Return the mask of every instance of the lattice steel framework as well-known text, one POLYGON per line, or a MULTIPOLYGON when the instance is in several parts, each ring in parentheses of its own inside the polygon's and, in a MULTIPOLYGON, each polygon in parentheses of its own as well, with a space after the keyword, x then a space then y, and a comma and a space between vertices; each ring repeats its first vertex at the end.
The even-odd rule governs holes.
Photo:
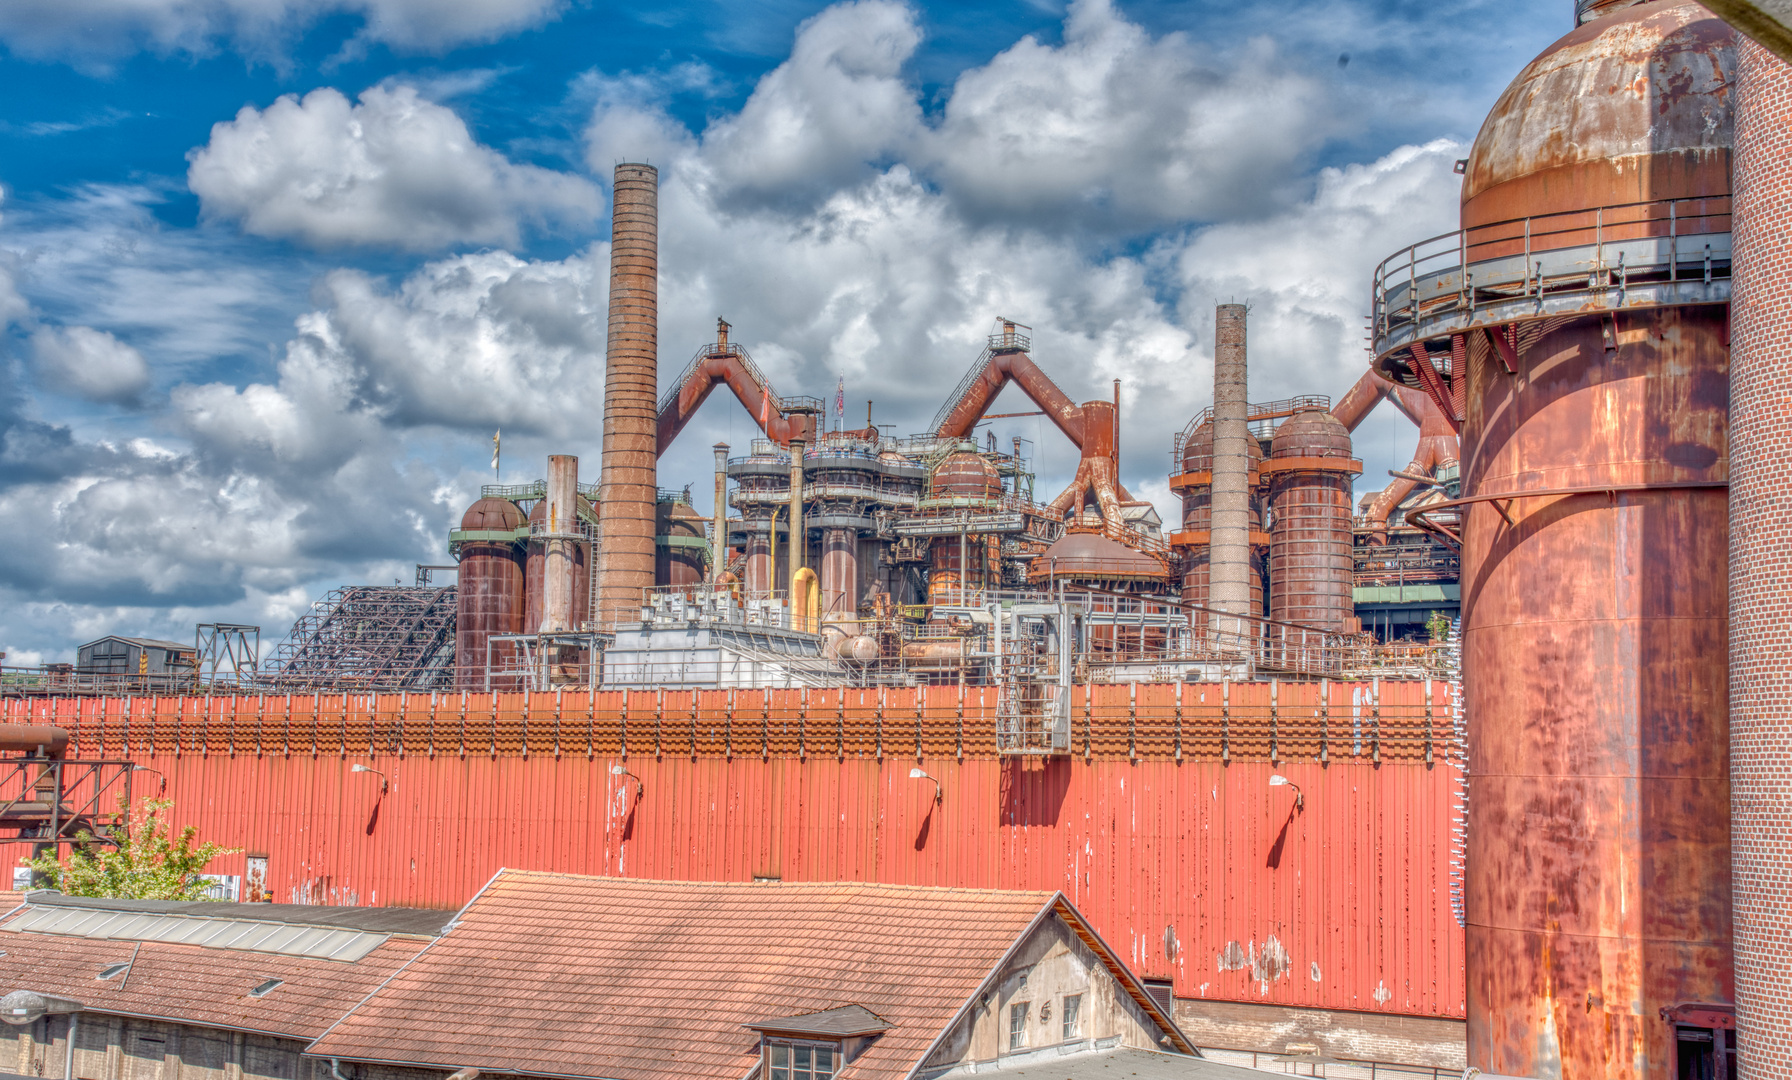
POLYGON ((287 639, 277 646, 268 680, 278 690, 419 690, 452 688, 457 589, 453 587, 354 586, 333 590, 295 623, 287 639))

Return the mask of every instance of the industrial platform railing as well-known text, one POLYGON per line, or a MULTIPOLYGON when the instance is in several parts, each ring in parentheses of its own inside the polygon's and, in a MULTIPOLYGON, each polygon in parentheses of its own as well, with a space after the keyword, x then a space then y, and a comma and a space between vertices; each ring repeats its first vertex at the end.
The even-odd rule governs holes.
POLYGON ((1513 219, 1466 228, 1426 239, 1395 252, 1377 267, 1372 282, 1371 349, 1378 358, 1397 348, 1473 327, 1596 310, 1723 302, 1729 300, 1731 199, 1726 195, 1629 203, 1513 219))
MULTIPOLYGON (((1300 395, 1291 398, 1259 403, 1247 403, 1247 424, 1253 435, 1260 439, 1273 435, 1275 421, 1291 416, 1296 412, 1310 409, 1329 410, 1332 405, 1329 395, 1300 395)), ((1173 438, 1171 454, 1173 475, 1181 473, 1184 451, 1188 442, 1200 426, 1212 419, 1213 407, 1209 406, 1198 413, 1173 438)))

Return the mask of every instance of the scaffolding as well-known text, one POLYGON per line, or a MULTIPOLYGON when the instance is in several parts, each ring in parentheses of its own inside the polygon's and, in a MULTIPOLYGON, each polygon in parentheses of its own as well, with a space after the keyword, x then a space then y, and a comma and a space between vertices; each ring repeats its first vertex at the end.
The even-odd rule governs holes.
POLYGON ((353 586, 332 590, 295 623, 287 639, 278 645, 266 680, 272 689, 284 692, 322 690, 431 690, 452 688, 457 588, 453 587, 353 586))

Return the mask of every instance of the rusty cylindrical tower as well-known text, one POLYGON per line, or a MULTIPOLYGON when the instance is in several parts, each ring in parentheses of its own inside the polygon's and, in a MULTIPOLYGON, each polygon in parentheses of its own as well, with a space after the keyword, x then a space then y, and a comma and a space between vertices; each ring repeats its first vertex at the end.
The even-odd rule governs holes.
MULTIPOLYGON (((934 469, 922 508, 986 508, 996 505, 1002 494, 1002 480, 995 467, 980 454, 969 451, 951 453, 934 469)), ((961 602, 960 590, 976 588, 995 577, 989 562, 989 548, 980 535, 935 536, 930 545, 929 594, 932 602, 961 602)))
POLYGON ((600 501, 603 505, 599 581, 599 622, 605 626, 636 617, 646 589, 654 585, 654 532, 657 485, 657 169, 645 164, 618 164, 613 179, 613 216, 600 501))
POLYGON ((656 584, 666 586, 691 586, 703 583, 704 520, 694 507, 680 498, 660 500, 656 508, 656 584))
POLYGON ((551 455, 548 460, 547 494, 542 501, 546 508, 543 536, 544 544, 543 619, 536 632, 565 632, 574 627, 575 566, 580 538, 577 505, 578 457, 568 455, 551 455))
POLYGON ((1463 521, 1463 681, 1469 732, 1466 917, 1468 1063, 1487 1072, 1545 1078, 1670 1078, 1681 1055, 1709 1047, 1732 1000, 1726 660, 1726 511, 1728 376, 1725 291, 1734 52, 1732 32, 1696 3, 1658 2, 1599 11, 1532 62, 1501 97, 1476 138, 1462 189, 1468 275, 1484 290, 1516 264, 1530 291, 1504 309, 1493 293, 1475 318, 1441 340, 1421 321, 1407 373, 1438 392, 1446 377, 1462 411, 1463 521), (1710 1022, 1701 1036, 1675 1018, 1710 1022))
MULTIPOLYGON (((1184 603, 1202 608, 1209 607, 1211 508, 1211 476, 1213 456, 1213 431, 1210 419, 1199 424, 1184 444, 1175 491, 1182 496, 1182 533, 1186 540, 1181 545, 1181 596, 1184 603)), ((1265 577, 1268 551, 1265 534, 1258 530, 1263 518, 1259 470, 1264 456, 1259 439, 1249 438, 1250 463, 1247 483, 1252 494, 1250 505, 1251 536, 1250 609, 1255 615, 1265 612, 1265 577)))
POLYGON ((1792 277, 1792 228, 1792 67, 1750 40, 1740 42, 1740 85, 1736 122, 1733 336, 1730 394, 1729 582, 1729 674, 1736 1016, 1742 1076, 1792 1076, 1792 982, 1785 977, 1792 958, 1792 906, 1788 905, 1785 870, 1792 827, 1792 774, 1785 764, 1792 739, 1792 655, 1784 631, 1792 622, 1792 597, 1784 587, 1792 572, 1792 551, 1784 532, 1792 483, 1792 307, 1784 286, 1792 277))
POLYGON ((1273 437, 1270 457, 1261 468, 1271 473, 1270 618, 1343 633, 1354 615, 1352 505, 1352 482, 1362 465, 1352 459, 1351 435, 1330 411, 1318 406, 1296 412, 1281 423, 1273 437))
MULTIPOLYGON (((1250 607, 1250 578, 1249 445, 1253 441, 1249 430, 1246 391, 1246 306, 1241 304, 1221 304, 1216 308, 1216 338, 1214 380, 1213 454, 1209 567, 1209 607, 1233 615, 1257 614, 1250 607)), ((1223 616, 1214 616, 1216 628, 1223 616)), ((1227 632, 1237 632, 1228 624, 1227 632)))
MULTIPOLYGON (((485 690, 487 642, 493 635, 523 633, 526 603, 524 553, 518 538, 526 519, 519 508, 507 499, 488 497, 473 502, 461 520, 458 551, 459 564, 455 650, 456 672, 455 687, 457 691, 478 692, 485 690)), ((492 663, 502 665, 509 657, 493 654, 492 663)))

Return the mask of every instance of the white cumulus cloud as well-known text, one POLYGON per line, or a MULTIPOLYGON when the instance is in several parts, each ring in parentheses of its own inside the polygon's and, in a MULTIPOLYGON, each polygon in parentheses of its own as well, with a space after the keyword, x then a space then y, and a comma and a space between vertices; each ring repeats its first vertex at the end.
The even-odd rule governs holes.
POLYGON ((150 382, 149 364, 137 349, 106 332, 82 326, 63 328, 45 326, 32 336, 33 352, 40 378, 50 386, 97 402, 135 405, 150 382))
POLYGON ((208 144, 191 152, 188 181, 208 218, 238 220, 245 231, 262 236, 294 239, 319 248, 360 245, 429 251, 460 244, 517 245, 524 225, 566 219, 585 222, 600 214, 598 191, 584 178, 513 162, 475 140, 458 114, 402 85, 371 87, 354 104, 333 87, 315 90, 303 97, 283 96, 263 111, 245 106, 233 120, 214 125, 208 144))

